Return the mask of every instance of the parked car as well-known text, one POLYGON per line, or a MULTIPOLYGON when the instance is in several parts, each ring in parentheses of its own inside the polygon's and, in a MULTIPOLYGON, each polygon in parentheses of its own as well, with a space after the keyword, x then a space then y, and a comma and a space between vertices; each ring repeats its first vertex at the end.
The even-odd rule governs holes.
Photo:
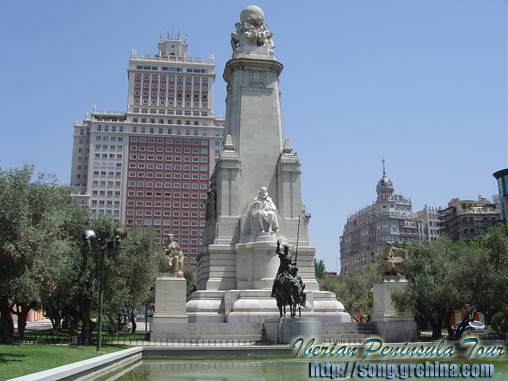
MULTIPOLYGON (((479 331, 483 331, 487 328, 486 327, 482 322, 478 321, 470 321, 464 330, 464 333, 469 333, 479 331)), ((457 330, 460 324, 460 322, 452 326, 452 330, 457 330)))

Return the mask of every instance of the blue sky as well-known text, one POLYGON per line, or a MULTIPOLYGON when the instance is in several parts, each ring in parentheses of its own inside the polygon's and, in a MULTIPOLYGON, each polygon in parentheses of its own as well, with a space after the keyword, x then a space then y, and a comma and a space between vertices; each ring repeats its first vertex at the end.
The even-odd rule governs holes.
POLYGON ((508 166, 507 89, 507 2, 503 0, 442 0, 260 1, 249 3, 234 1, 71 1, 0 1, 0 168, 20 167, 23 162, 36 164, 36 170, 56 174, 62 184, 69 183, 73 125, 96 105, 99 110, 125 111, 127 96, 127 67, 131 49, 136 49, 138 54, 156 54, 159 35, 165 36, 167 31, 188 36, 189 56, 204 58, 214 54, 217 76, 215 87, 215 114, 224 115, 225 83, 221 77, 225 63, 231 56, 230 35, 243 7, 254 3, 262 8, 276 47, 274 56, 285 65, 280 80, 285 138, 289 137, 302 163, 302 192, 311 220, 311 242, 330 271, 336 270, 340 236, 348 215, 374 201, 376 184, 382 175, 382 159, 386 158, 386 170, 398 193, 411 198, 414 212, 425 205, 445 207, 452 198, 475 199, 480 195, 490 198, 496 191, 492 173, 508 166))

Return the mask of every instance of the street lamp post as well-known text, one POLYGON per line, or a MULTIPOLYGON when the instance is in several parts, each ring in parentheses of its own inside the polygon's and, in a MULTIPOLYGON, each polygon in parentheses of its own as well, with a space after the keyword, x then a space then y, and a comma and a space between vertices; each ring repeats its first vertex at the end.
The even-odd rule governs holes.
POLYGON ((83 235, 83 239, 88 244, 89 251, 94 252, 98 252, 100 256, 99 281, 99 306, 98 315, 97 338, 97 352, 101 351, 102 331, 102 313, 103 295, 104 273, 104 261, 106 249, 111 252, 116 250, 120 250, 121 241, 127 237, 127 231, 122 227, 116 227, 113 232, 114 236, 111 240, 107 240, 111 235, 110 231, 104 228, 99 228, 96 233, 92 230, 86 230, 83 235))
MULTIPOLYGON (((149 305, 148 296, 147 299, 145 303, 145 332, 149 331, 148 330, 148 303, 149 305)), ((154 287, 148 287, 149 292, 154 290, 154 287)))

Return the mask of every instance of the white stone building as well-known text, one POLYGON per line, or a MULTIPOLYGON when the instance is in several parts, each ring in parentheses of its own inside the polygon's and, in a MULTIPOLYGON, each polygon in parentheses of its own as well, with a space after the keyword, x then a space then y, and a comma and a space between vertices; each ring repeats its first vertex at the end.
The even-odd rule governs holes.
POLYGON ((420 241, 433 241, 437 240, 440 236, 439 221, 439 212, 441 209, 441 207, 430 207, 427 205, 425 205, 423 210, 415 212, 415 217, 418 223, 418 234, 420 241))
POLYGON ((392 181, 387 178, 383 169, 383 176, 379 181, 376 188, 377 198, 375 202, 361 209, 348 217, 343 233, 340 239, 340 250, 341 272, 355 269, 363 274, 369 264, 375 262, 386 246, 386 241, 399 242, 408 242, 417 238, 417 222, 413 215, 411 201, 400 195, 394 194, 394 187, 392 181))

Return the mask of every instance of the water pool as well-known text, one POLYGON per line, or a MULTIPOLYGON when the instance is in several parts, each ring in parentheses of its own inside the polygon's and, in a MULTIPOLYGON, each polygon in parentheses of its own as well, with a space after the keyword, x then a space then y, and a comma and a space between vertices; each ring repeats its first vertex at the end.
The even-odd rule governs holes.
MULTIPOLYGON (((127 380, 242 380, 270 381, 275 380, 310 380, 310 360, 298 358, 287 358, 277 359, 260 356, 229 356, 220 358, 206 355, 198 356, 177 356, 168 358, 144 356, 141 360, 93 379, 98 381, 127 380)), ((488 362, 494 364, 494 373, 490 380, 501 381, 508 381, 508 361, 497 361, 488 362)), ((458 358, 447 363, 455 363, 459 366, 465 363, 473 364, 475 361, 468 361, 458 358)), ((449 378, 421 378, 411 377, 410 379, 427 380, 444 380, 449 378)), ((338 361, 330 361, 331 363, 340 364, 345 367, 348 362, 338 361)), ((402 364, 408 362, 396 361, 391 362, 395 364, 402 364)), ((332 379, 329 377, 318 377, 314 379, 332 379)), ((375 377, 374 379, 387 379, 387 377, 375 377)), ((368 377, 362 378, 357 377, 353 379, 372 379, 368 377)), ((327 362, 327 360, 319 359, 319 362, 327 362)), ((371 361, 366 363, 373 364, 378 362, 371 361)))

